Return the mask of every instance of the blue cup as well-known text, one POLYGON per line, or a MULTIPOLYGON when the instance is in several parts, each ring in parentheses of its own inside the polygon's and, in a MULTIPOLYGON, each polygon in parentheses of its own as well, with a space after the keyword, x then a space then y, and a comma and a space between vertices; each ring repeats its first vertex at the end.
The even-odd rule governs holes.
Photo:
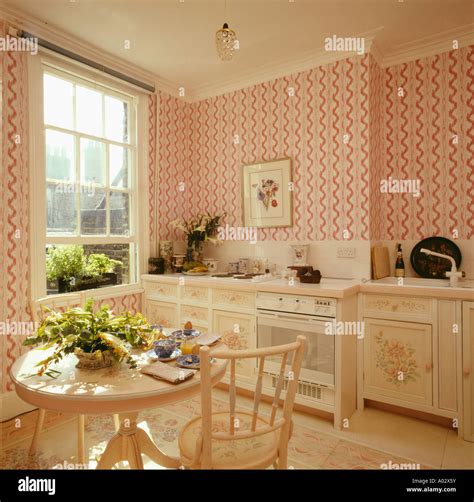
POLYGON ((159 358, 166 358, 171 357, 176 348, 176 343, 174 340, 166 339, 164 340, 159 340, 154 342, 153 347, 156 354, 159 358))

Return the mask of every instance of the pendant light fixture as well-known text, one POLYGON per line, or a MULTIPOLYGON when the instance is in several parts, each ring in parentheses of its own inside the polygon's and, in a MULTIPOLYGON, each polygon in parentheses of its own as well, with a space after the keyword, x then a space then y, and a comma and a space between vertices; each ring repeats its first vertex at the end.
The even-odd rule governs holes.
MULTIPOLYGON (((222 61, 228 61, 232 60, 235 50, 239 48, 238 46, 238 42, 235 31, 229 28, 228 23, 224 23, 222 29, 219 29, 216 33, 216 45, 217 53, 219 57, 222 61)), ((228 17, 227 16, 227 0, 225 0, 224 5, 224 18, 228 17)))
POLYGON ((216 33, 216 46, 218 55, 222 61, 230 61, 233 57, 237 44, 237 39, 235 31, 229 28, 228 24, 224 22, 222 29, 219 29, 216 33))

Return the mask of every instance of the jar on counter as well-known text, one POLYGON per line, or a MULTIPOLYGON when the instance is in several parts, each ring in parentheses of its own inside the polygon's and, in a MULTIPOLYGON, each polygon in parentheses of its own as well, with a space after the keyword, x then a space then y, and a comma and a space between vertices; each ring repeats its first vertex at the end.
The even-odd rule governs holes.
POLYGON ((165 270, 165 260, 161 257, 156 258, 150 257, 148 260, 148 273, 151 274, 164 274, 165 270))
POLYGON ((249 267, 249 259, 239 259, 238 264, 238 270, 239 274, 246 274, 250 272, 249 267))
POLYGON ((231 273, 238 273, 239 271, 239 262, 230 262, 229 265, 228 272, 231 273))

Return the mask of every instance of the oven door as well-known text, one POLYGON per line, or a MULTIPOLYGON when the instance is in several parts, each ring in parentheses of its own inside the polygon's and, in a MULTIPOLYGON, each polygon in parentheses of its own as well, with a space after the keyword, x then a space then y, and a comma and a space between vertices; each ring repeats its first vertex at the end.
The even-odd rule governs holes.
MULTIPOLYGON (((294 342, 299 334, 307 337, 307 345, 299 379, 315 383, 334 386, 335 349, 334 344, 334 336, 325 334, 326 321, 311 316, 287 313, 280 313, 272 311, 259 310, 257 316, 257 347, 264 347, 275 346, 294 342)), ((265 361, 266 370, 278 376, 281 367, 276 358, 267 357, 265 361)))

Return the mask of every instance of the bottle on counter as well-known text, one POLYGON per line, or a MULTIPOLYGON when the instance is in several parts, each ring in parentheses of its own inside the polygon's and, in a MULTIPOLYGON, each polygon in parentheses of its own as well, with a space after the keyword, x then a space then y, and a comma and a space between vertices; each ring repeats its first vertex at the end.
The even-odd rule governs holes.
POLYGON ((405 275, 405 268, 402 250, 400 242, 397 246, 397 256, 395 266, 395 277, 404 277, 405 275))

